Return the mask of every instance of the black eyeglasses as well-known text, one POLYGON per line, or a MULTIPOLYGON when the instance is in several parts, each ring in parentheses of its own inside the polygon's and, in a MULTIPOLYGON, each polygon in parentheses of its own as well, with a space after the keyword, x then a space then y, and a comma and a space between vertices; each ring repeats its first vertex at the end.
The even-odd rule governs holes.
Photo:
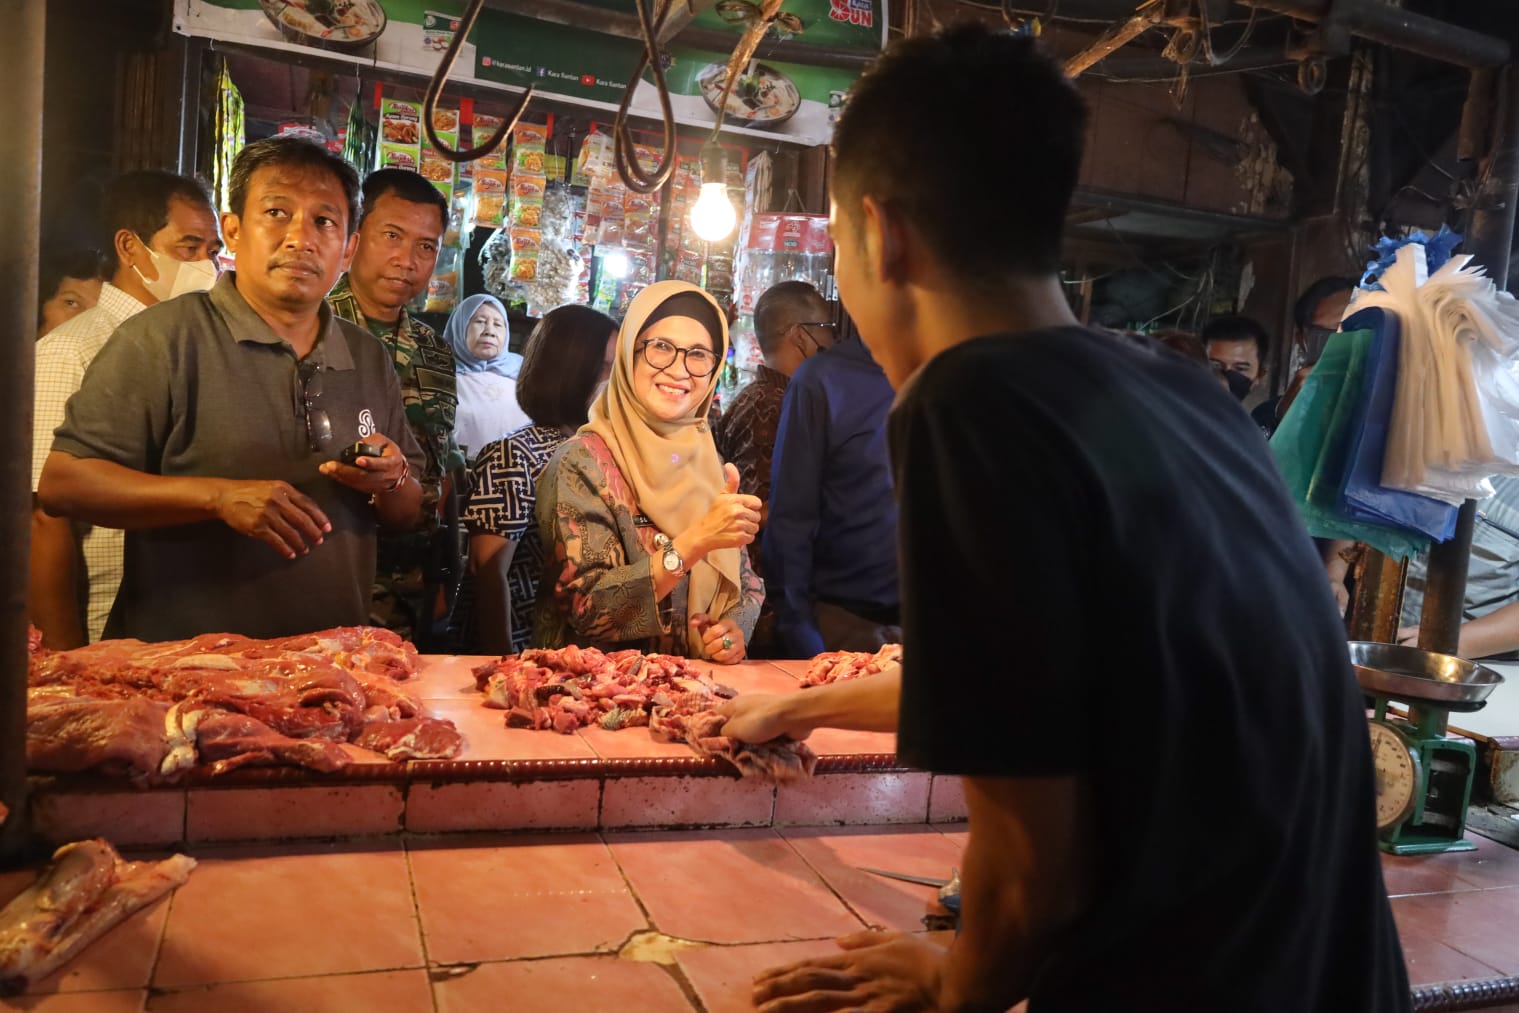
POLYGON ((657 370, 664 370, 673 365, 678 358, 683 356, 686 370, 692 377, 703 378, 711 375, 717 369, 718 359, 711 349, 703 346, 695 346, 688 348, 681 348, 666 340, 656 338, 645 342, 640 346, 640 350, 648 364, 657 370))
POLYGON ((309 449, 314 452, 322 450, 324 445, 332 440, 332 428, 331 421, 327 413, 315 405, 322 393, 322 367, 317 364, 303 364, 297 369, 302 387, 303 411, 309 449))

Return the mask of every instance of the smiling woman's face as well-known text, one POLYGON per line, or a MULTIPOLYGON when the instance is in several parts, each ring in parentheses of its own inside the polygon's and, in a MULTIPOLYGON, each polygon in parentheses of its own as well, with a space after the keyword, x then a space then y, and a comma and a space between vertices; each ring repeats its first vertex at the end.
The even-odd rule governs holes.
POLYGON ((662 341, 681 349, 700 348, 715 356, 712 340, 703 324, 689 317, 671 316, 657 321, 644 329, 635 340, 632 377, 635 396, 655 418, 665 422, 672 422, 694 416, 709 394, 716 373, 701 377, 693 376, 688 368, 686 355, 679 355, 666 367, 658 370, 650 364, 644 346, 649 341, 662 341))

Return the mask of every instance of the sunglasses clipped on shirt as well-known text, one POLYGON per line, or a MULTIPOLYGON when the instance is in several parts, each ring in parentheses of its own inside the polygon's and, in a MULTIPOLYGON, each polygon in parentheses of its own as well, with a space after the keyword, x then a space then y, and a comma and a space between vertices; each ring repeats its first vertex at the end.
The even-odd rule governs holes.
POLYGON ((808 321, 798 322, 795 326, 800 327, 809 340, 820 350, 831 346, 836 337, 837 325, 831 321, 808 321), (829 331, 829 344, 825 345, 812 335, 810 328, 821 328, 829 331))
POLYGON ((302 390, 302 407, 309 449, 314 452, 320 451, 332 440, 332 427, 330 418, 325 410, 316 406, 322 394, 322 368, 318 363, 303 363, 297 368, 302 390))

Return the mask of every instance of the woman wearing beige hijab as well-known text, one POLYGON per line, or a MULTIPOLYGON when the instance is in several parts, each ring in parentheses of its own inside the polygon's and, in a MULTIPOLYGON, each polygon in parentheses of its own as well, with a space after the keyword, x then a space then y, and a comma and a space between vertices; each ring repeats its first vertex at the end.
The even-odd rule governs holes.
POLYGON ((539 481, 536 514, 544 546, 551 547, 540 591, 533 643, 541 648, 576 645, 676 654, 730 665, 742 660, 763 599, 763 585, 750 568, 745 547, 752 542, 760 520, 760 500, 737 493, 738 471, 720 461, 707 421, 718 370, 728 349, 726 319, 715 300, 694 285, 671 281, 651 285, 633 300, 620 332, 612 376, 591 409, 589 423, 558 451, 539 481))

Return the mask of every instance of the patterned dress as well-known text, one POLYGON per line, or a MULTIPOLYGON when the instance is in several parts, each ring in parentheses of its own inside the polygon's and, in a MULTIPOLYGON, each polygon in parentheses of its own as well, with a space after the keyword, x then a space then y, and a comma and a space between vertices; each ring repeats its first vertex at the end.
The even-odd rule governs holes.
MULTIPOLYGON (((600 435, 588 434, 568 440, 556 454, 538 482, 536 515, 541 537, 548 551, 533 636, 534 647, 558 648, 570 643, 610 650, 632 649, 683 656, 689 653, 686 630, 689 579, 682 579, 663 601, 655 602, 652 560, 658 528, 639 512, 633 493, 600 435)), ((740 600, 725 617, 733 620, 750 637, 764 597, 764 584, 750 567, 746 551, 741 553, 740 600)))
MULTIPOLYGON (((558 448, 568 439, 558 428, 530 425, 484 447, 472 469, 471 493, 461 517, 470 534, 493 534, 516 543, 507 574, 511 619, 511 653, 519 653, 530 645, 540 578, 544 570, 545 554, 534 514, 537 481, 558 448)), ((465 575, 449 626, 459 653, 478 653, 474 577, 465 575)))

